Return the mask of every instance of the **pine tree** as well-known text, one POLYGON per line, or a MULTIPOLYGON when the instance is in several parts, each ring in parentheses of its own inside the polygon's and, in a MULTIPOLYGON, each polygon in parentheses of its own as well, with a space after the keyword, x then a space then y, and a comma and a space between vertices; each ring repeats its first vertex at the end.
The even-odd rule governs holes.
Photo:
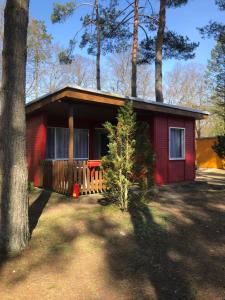
POLYGON ((172 58, 179 59, 190 59, 194 57, 194 50, 198 47, 198 43, 194 43, 190 42, 189 38, 179 35, 172 31, 166 29, 166 12, 168 8, 176 8, 186 4, 189 0, 160 0, 159 16, 157 22, 149 24, 151 25, 147 27, 149 34, 146 38, 142 40, 140 44, 140 48, 139 63, 151 63, 155 60, 155 93, 157 102, 163 102, 162 75, 162 65, 163 59, 168 59, 172 58), (157 32, 155 37, 150 34, 155 32, 157 32))
POLYGON ((136 117, 133 111, 133 105, 131 101, 127 101, 123 107, 119 109, 117 120, 117 124, 113 126, 110 122, 106 122, 104 126, 108 133, 109 144, 108 145, 108 154, 103 158, 102 163, 104 171, 104 177, 106 182, 107 190, 107 196, 114 202, 119 206, 122 211, 127 211, 130 199, 129 196, 129 191, 132 184, 131 176, 134 168, 135 156, 135 139, 136 117))
POLYGON ((26 146, 25 101, 26 58, 27 50, 27 36, 29 0, 7 0, 4 14, 5 18, 4 27, 3 54, 2 83, 2 88, 0 92, 0 249, 6 252, 18 252, 27 246, 29 236, 28 217, 27 173, 26 146))
POLYGON ((50 49, 52 38, 53 37, 49 34, 47 32, 46 26, 44 22, 39 20, 33 19, 30 23, 28 27, 28 36, 27 43, 28 51, 27 56, 28 54, 27 65, 27 72, 29 76, 29 81, 33 83, 32 85, 31 83, 29 89, 34 89, 34 94, 35 98, 38 98, 40 90, 40 78, 41 68, 46 62, 50 58, 51 52, 50 54, 50 49))
POLYGON ((225 43, 220 39, 217 43, 211 54, 211 59, 208 64, 208 76, 212 89, 212 97, 211 95, 213 106, 212 111, 218 118, 218 122, 216 126, 217 134, 220 135, 225 135, 225 43))
MULTIPOLYGON (((53 23, 64 22, 69 17, 80 7, 86 5, 90 6, 92 9, 92 14, 86 14, 81 20, 83 33, 81 37, 80 47, 82 48, 87 47, 88 54, 96 56, 96 86, 99 91, 101 88, 101 56, 107 53, 119 52, 127 48, 127 44, 126 42, 130 35, 127 24, 117 26, 119 22, 116 18, 123 13, 117 8, 118 4, 118 0, 111 0, 108 6, 102 6, 99 0, 95 0, 90 2, 76 3, 76 1, 71 1, 64 4, 55 3, 53 13, 51 17, 53 23)), ((73 55, 74 49, 77 42, 78 31, 70 41, 67 49, 60 54, 60 62, 69 64, 73 62, 73 55)))
MULTIPOLYGON (((209 83, 212 89, 212 94, 211 98, 213 103, 212 113, 214 113, 217 117, 215 126, 215 130, 218 135, 225 135, 225 26, 223 23, 219 23, 214 21, 210 21, 208 25, 199 29, 200 32, 203 38, 213 38, 216 40, 216 44, 215 48, 211 51, 211 58, 208 64, 208 74, 209 83)), ((219 10, 224 11, 225 9, 225 0, 215 0, 215 4, 218 6, 219 10)))
MULTIPOLYGON (((225 36, 225 25, 224 23, 220 23, 216 21, 210 21, 206 26, 199 28, 198 29, 203 38, 213 38, 217 41, 223 42, 224 44, 225 36)), ((225 0, 215 0, 215 3, 220 11, 224 11, 225 9, 225 0)))

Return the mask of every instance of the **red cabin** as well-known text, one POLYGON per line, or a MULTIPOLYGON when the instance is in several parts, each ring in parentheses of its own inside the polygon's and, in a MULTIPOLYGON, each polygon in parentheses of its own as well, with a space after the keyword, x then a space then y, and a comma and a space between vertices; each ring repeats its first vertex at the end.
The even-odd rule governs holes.
POLYGON ((191 181, 195 179, 195 120, 207 118, 207 113, 193 109, 149 101, 145 101, 141 99, 124 97, 108 93, 69 87, 66 87, 28 103, 26 107, 27 133, 27 153, 29 176, 29 180, 34 182, 35 186, 43 186, 64 193, 68 192, 70 184, 66 182, 70 177, 71 184, 79 180, 84 192, 101 190, 103 187, 100 181, 102 174, 98 169, 101 157, 107 152, 107 135, 102 125, 106 121, 114 122, 118 107, 122 106, 126 99, 133 100, 133 104, 139 120, 147 121, 150 126, 149 136, 156 156, 155 169, 155 183, 163 184, 186 181, 191 181), (75 171, 71 176, 69 169, 72 164, 75 171), (90 180, 90 176, 94 176, 94 180, 90 180))

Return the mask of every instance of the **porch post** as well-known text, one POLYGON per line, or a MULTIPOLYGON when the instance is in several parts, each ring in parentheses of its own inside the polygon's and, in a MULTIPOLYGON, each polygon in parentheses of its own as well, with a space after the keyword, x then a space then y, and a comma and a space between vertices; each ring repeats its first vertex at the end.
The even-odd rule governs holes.
POLYGON ((68 174, 68 191, 70 196, 72 196, 73 192, 73 168, 74 150, 74 110, 72 104, 69 109, 68 125, 69 127, 69 141, 68 150, 68 154, 69 162, 68 160, 69 165, 68 174))

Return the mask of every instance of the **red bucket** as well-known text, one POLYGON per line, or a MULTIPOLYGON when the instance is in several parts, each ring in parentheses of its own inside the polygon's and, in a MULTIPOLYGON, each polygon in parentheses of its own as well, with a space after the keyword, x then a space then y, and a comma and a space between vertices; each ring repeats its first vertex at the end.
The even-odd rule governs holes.
POLYGON ((79 195, 79 184, 75 183, 77 184, 74 184, 73 189, 73 197, 76 199, 78 199, 79 195))

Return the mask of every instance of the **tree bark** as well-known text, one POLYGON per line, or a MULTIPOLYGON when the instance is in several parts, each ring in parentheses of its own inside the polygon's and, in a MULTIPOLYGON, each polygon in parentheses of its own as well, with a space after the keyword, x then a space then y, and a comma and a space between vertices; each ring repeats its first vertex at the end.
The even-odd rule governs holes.
POLYGON ((2 85, 0 103, 1 107, 0 124, 0 222, 0 247, 1 251, 10 252, 17 252, 26 247, 29 238, 28 215, 28 196, 27 191, 28 183, 26 153, 26 136, 25 113, 25 88, 27 45, 27 32, 28 20, 29 0, 7 0, 4 15, 4 26, 3 59, 2 85))
POLYGON ((165 27, 166 15, 166 0, 160 0, 160 1, 159 22, 158 27, 156 42, 156 48, 155 67, 155 89, 156 101, 158 102, 162 102, 164 101, 163 97, 162 84, 162 51, 164 36, 165 27))
POLYGON ((133 38, 132 57, 132 66, 131 85, 131 96, 133 97, 137 97, 137 60, 138 42, 138 21, 139 15, 138 8, 139 2, 140 1, 136 0, 134 2, 134 19, 133 38))
POLYGON ((34 74, 35 90, 35 98, 38 98, 39 94, 39 54, 37 49, 34 59, 35 61, 34 74))
POLYGON ((99 14, 99 0, 96 0, 95 4, 96 10, 96 23, 97 41, 97 46, 96 63, 96 74, 97 90, 101 90, 101 80, 100 67, 101 49, 101 38, 100 31, 99 14))

